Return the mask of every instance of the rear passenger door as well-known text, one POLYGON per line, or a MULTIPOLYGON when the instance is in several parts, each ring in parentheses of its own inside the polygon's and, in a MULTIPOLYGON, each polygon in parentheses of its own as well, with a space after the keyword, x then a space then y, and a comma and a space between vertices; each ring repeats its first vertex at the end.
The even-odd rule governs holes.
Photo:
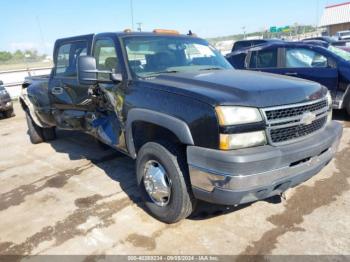
POLYGON ((52 76, 49 83, 49 94, 52 105, 54 109, 61 110, 74 109, 83 111, 88 110, 91 103, 90 95, 86 86, 79 86, 77 79, 77 63, 78 57, 90 54, 93 36, 86 36, 78 37, 62 40, 56 42, 54 57, 55 67, 52 73, 52 76))
POLYGON ((246 64, 246 68, 250 70, 266 72, 270 73, 281 74, 280 65, 280 49, 278 48, 269 48, 267 49, 259 50, 250 52, 247 57, 246 64))
POLYGON ((283 65, 282 73, 289 76, 293 76, 317 82, 325 86, 330 90, 336 90, 338 83, 338 70, 335 62, 332 62, 332 59, 324 55, 318 51, 314 49, 305 47, 293 47, 284 49, 283 56, 283 65))

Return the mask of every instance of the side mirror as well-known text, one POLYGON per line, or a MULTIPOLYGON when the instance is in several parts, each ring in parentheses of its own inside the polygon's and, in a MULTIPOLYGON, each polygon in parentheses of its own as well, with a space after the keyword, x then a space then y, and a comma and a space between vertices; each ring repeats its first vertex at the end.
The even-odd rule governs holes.
POLYGON ((0 81, 0 86, 5 84, 3 82, 1 79, 0 81))
POLYGON ((94 57, 90 56, 82 56, 78 57, 77 67, 77 71, 78 83, 82 85, 96 85, 97 83, 97 73, 98 71, 96 65, 96 60, 94 57))

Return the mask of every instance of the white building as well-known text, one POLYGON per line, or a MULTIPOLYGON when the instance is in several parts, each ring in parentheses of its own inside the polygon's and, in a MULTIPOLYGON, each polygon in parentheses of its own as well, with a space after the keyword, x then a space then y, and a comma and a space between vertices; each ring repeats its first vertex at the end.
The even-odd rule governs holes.
POLYGON ((327 31, 329 35, 333 36, 334 35, 339 31, 350 30, 350 2, 346 2, 346 3, 328 6, 325 9, 319 25, 321 27, 326 28, 327 31))

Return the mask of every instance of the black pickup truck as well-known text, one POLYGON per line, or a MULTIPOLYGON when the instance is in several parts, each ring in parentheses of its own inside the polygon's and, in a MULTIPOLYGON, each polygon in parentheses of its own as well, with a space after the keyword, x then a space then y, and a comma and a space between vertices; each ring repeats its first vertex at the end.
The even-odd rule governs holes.
POLYGON ((136 180, 145 203, 151 214, 160 220, 169 223, 176 222, 190 215, 195 207, 196 199, 227 205, 237 205, 268 198, 280 194, 317 174, 334 157, 342 132, 342 126, 332 120, 331 98, 326 88, 317 83, 264 73, 234 70, 221 54, 204 40, 194 36, 181 35, 174 31, 156 30, 150 33, 123 32, 81 36, 57 40, 54 50, 54 67, 50 76, 27 79, 23 86, 20 102, 26 113, 30 139, 34 143, 52 140, 55 136, 55 128, 83 131, 95 137, 103 143, 124 153, 136 160, 136 180))

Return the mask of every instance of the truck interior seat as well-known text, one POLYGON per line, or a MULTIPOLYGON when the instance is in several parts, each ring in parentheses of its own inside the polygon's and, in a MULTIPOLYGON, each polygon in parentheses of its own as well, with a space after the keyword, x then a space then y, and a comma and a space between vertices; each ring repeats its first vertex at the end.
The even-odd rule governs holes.
POLYGON ((105 64, 105 69, 109 71, 116 72, 120 72, 120 69, 118 65, 118 61, 116 57, 108 57, 107 59, 106 57, 105 64))
POLYGON ((145 67, 146 71, 150 72, 155 71, 160 71, 165 70, 170 67, 173 67, 176 63, 176 57, 167 52, 161 52, 151 55, 146 55, 146 62, 147 62, 145 67))

